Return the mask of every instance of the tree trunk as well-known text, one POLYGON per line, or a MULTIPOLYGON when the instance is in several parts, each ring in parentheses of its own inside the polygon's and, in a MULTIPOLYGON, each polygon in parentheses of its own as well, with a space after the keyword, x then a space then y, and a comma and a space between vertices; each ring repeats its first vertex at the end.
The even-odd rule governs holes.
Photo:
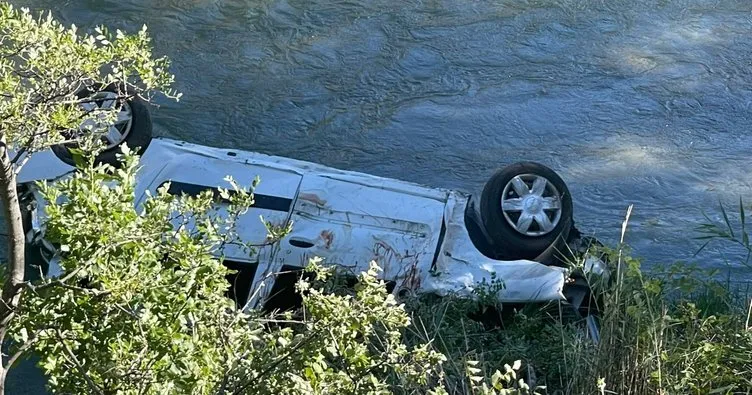
MULTIPOLYGON (((4 134, 0 139, 0 203, 2 207, 0 214, 5 218, 8 235, 8 260, 6 270, 6 277, 2 292, 2 299, 0 303, 0 345, 4 344, 9 324, 13 317, 22 292, 25 273, 25 248, 23 224, 17 192, 17 188, 14 167, 11 162, 4 134)), ((0 367, 0 395, 4 394, 6 373, 5 358, 1 358, 0 367)))
POLYGON ((0 394, 4 394, 5 392, 5 383, 7 375, 7 371, 4 367, 0 367, 0 394))

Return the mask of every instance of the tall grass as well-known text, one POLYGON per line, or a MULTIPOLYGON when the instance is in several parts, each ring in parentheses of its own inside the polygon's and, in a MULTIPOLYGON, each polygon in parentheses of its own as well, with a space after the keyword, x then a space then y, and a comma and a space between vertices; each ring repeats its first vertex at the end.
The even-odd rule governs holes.
MULTIPOLYGON (((543 386, 537 392, 552 394, 752 394, 752 302, 747 294, 742 296, 726 282, 706 271, 686 264, 675 264, 650 274, 641 271, 639 260, 631 256, 624 242, 631 212, 631 206, 622 225, 620 243, 614 248, 594 247, 593 254, 604 254, 616 274, 606 288, 591 282, 597 306, 600 340, 597 344, 589 337, 583 321, 565 313, 571 308, 565 303, 529 306, 513 312, 513 307, 452 298, 419 297, 406 300, 407 306, 413 317, 411 330, 406 339, 415 343, 430 341, 449 358, 444 367, 447 387, 459 394, 474 393, 464 373, 467 360, 479 361, 478 368, 487 375, 516 360, 524 361, 521 371, 530 386, 543 386)), ((741 229, 734 229, 724 209, 724 223, 701 226, 701 234, 706 242, 724 240, 751 249, 745 219, 739 220, 741 229)), ((739 213, 744 217, 743 206, 739 213)))

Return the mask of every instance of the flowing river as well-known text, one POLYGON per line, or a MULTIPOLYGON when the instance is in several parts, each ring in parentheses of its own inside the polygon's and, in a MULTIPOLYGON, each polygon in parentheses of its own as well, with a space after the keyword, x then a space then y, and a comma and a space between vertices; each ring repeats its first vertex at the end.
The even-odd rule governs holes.
MULTIPOLYGON (((178 103, 160 99, 153 113, 156 134, 208 145, 259 151, 435 186, 477 191, 497 167, 519 160, 536 160, 556 169, 568 183, 574 198, 576 223, 581 230, 609 242, 617 241, 627 205, 635 205, 626 241, 650 264, 689 260, 701 244, 694 228, 706 221, 702 212, 719 219, 718 202, 737 206, 740 197, 752 203, 752 3, 748 0, 279 0, 36 0, 11 2, 34 9, 49 9, 66 23, 90 30, 96 23, 133 32, 146 24, 154 38, 155 53, 170 56, 183 99, 178 103)), ((733 268, 734 278, 752 278, 751 272, 736 265, 736 256, 717 246, 694 258, 705 268, 733 268)), ((24 367, 11 374, 11 387, 22 393, 39 393, 43 382, 35 372, 24 367)))
MULTIPOLYGON (((478 191, 496 168, 518 160, 537 160, 557 170, 569 185, 574 198, 578 228, 609 242, 617 241, 627 205, 635 204, 626 242, 649 263, 689 260, 700 245, 695 228, 708 216, 719 218, 718 201, 737 206, 740 197, 752 202, 752 118, 752 3, 747 0, 399 0, 117 0, 37 0, 13 2, 34 9, 51 9, 57 17, 84 30, 100 24, 133 32, 146 23, 153 36, 156 54, 170 56, 183 99, 178 103, 158 99, 161 108, 153 110, 156 134, 208 145, 258 151, 442 187, 478 191)), ((702 266, 724 268, 730 258, 716 246, 698 257, 702 266)))

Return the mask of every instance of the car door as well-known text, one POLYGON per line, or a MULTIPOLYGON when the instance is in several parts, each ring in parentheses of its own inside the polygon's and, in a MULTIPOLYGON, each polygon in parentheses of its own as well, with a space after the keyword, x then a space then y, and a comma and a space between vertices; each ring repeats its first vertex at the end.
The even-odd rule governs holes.
MULTIPOLYGON (((290 219, 291 210, 302 176, 295 171, 243 161, 228 160, 198 155, 180 155, 169 160, 158 172, 152 172, 148 189, 153 193, 160 187, 169 181, 169 193, 176 195, 186 194, 194 196, 205 190, 217 191, 217 187, 232 188, 225 178, 230 175, 241 187, 249 187, 257 176, 262 180, 255 189, 253 206, 239 218, 236 224, 236 231, 243 242, 255 246, 250 251, 237 245, 226 245, 220 252, 225 265, 238 272, 228 277, 231 287, 229 294, 241 307, 246 304, 249 293, 253 292, 253 284, 260 283, 256 279, 272 270, 269 266, 275 245, 269 243, 267 239, 267 230, 264 222, 268 222, 276 226, 285 226, 290 219)), ((226 215, 227 202, 217 199, 217 207, 219 215, 226 215)))
MULTIPOLYGON (((383 270, 382 277, 397 289, 418 287, 420 279, 430 268, 435 258, 440 237, 447 194, 443 191, 425 188, 402 182, 357 174, 304 174, 291 216, 292 232, 282 240, 269 265, 269 270, 286 273, 305 267, 312 257, 322 257, 325 265, 334 266, 346 274, 356 275, 368 269, 370 262, 376 261, 383 270)), ((267 307, 287 307, 290 303, 290 291, 285 291, 282 286, 269 287, 264 297, 276 297, 281 300, 267 302, 267 307)), ((279 282, 289 285, 292 281, 279 282)))

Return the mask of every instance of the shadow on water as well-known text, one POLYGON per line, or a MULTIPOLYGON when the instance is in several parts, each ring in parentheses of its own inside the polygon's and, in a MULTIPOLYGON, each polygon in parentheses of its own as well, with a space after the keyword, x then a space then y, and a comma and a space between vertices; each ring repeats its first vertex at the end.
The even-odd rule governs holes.
MULTIPOLYGON (((179 90, 185 93, 180 103, 165 102, 154 113, 157 134, 204 144, 259 151, 443 187, 478 190, 496 167, 522 159, 541 161, 559 171, 572 189, 579 227, 608 241, 616 240, 627 204, 635 205, 629 240, 637 254, 659 261, 688 260, 700 244, 687 235, 703 220, 702 211, 712 212, 720 201, 752 200, 751 107, 752 2, 739 0, 506 0, 491 2, 456 0, 393 1, 317 0, 118 0, 37 0, 12 3, 52 10, 65 21, 87 29, 99 23, 132 31, 146 23, 155 38, 156 53, 172 57, 179 90)), ((724 258, 710 250, 705 259, 707 267, 724 267, 724 258)))

